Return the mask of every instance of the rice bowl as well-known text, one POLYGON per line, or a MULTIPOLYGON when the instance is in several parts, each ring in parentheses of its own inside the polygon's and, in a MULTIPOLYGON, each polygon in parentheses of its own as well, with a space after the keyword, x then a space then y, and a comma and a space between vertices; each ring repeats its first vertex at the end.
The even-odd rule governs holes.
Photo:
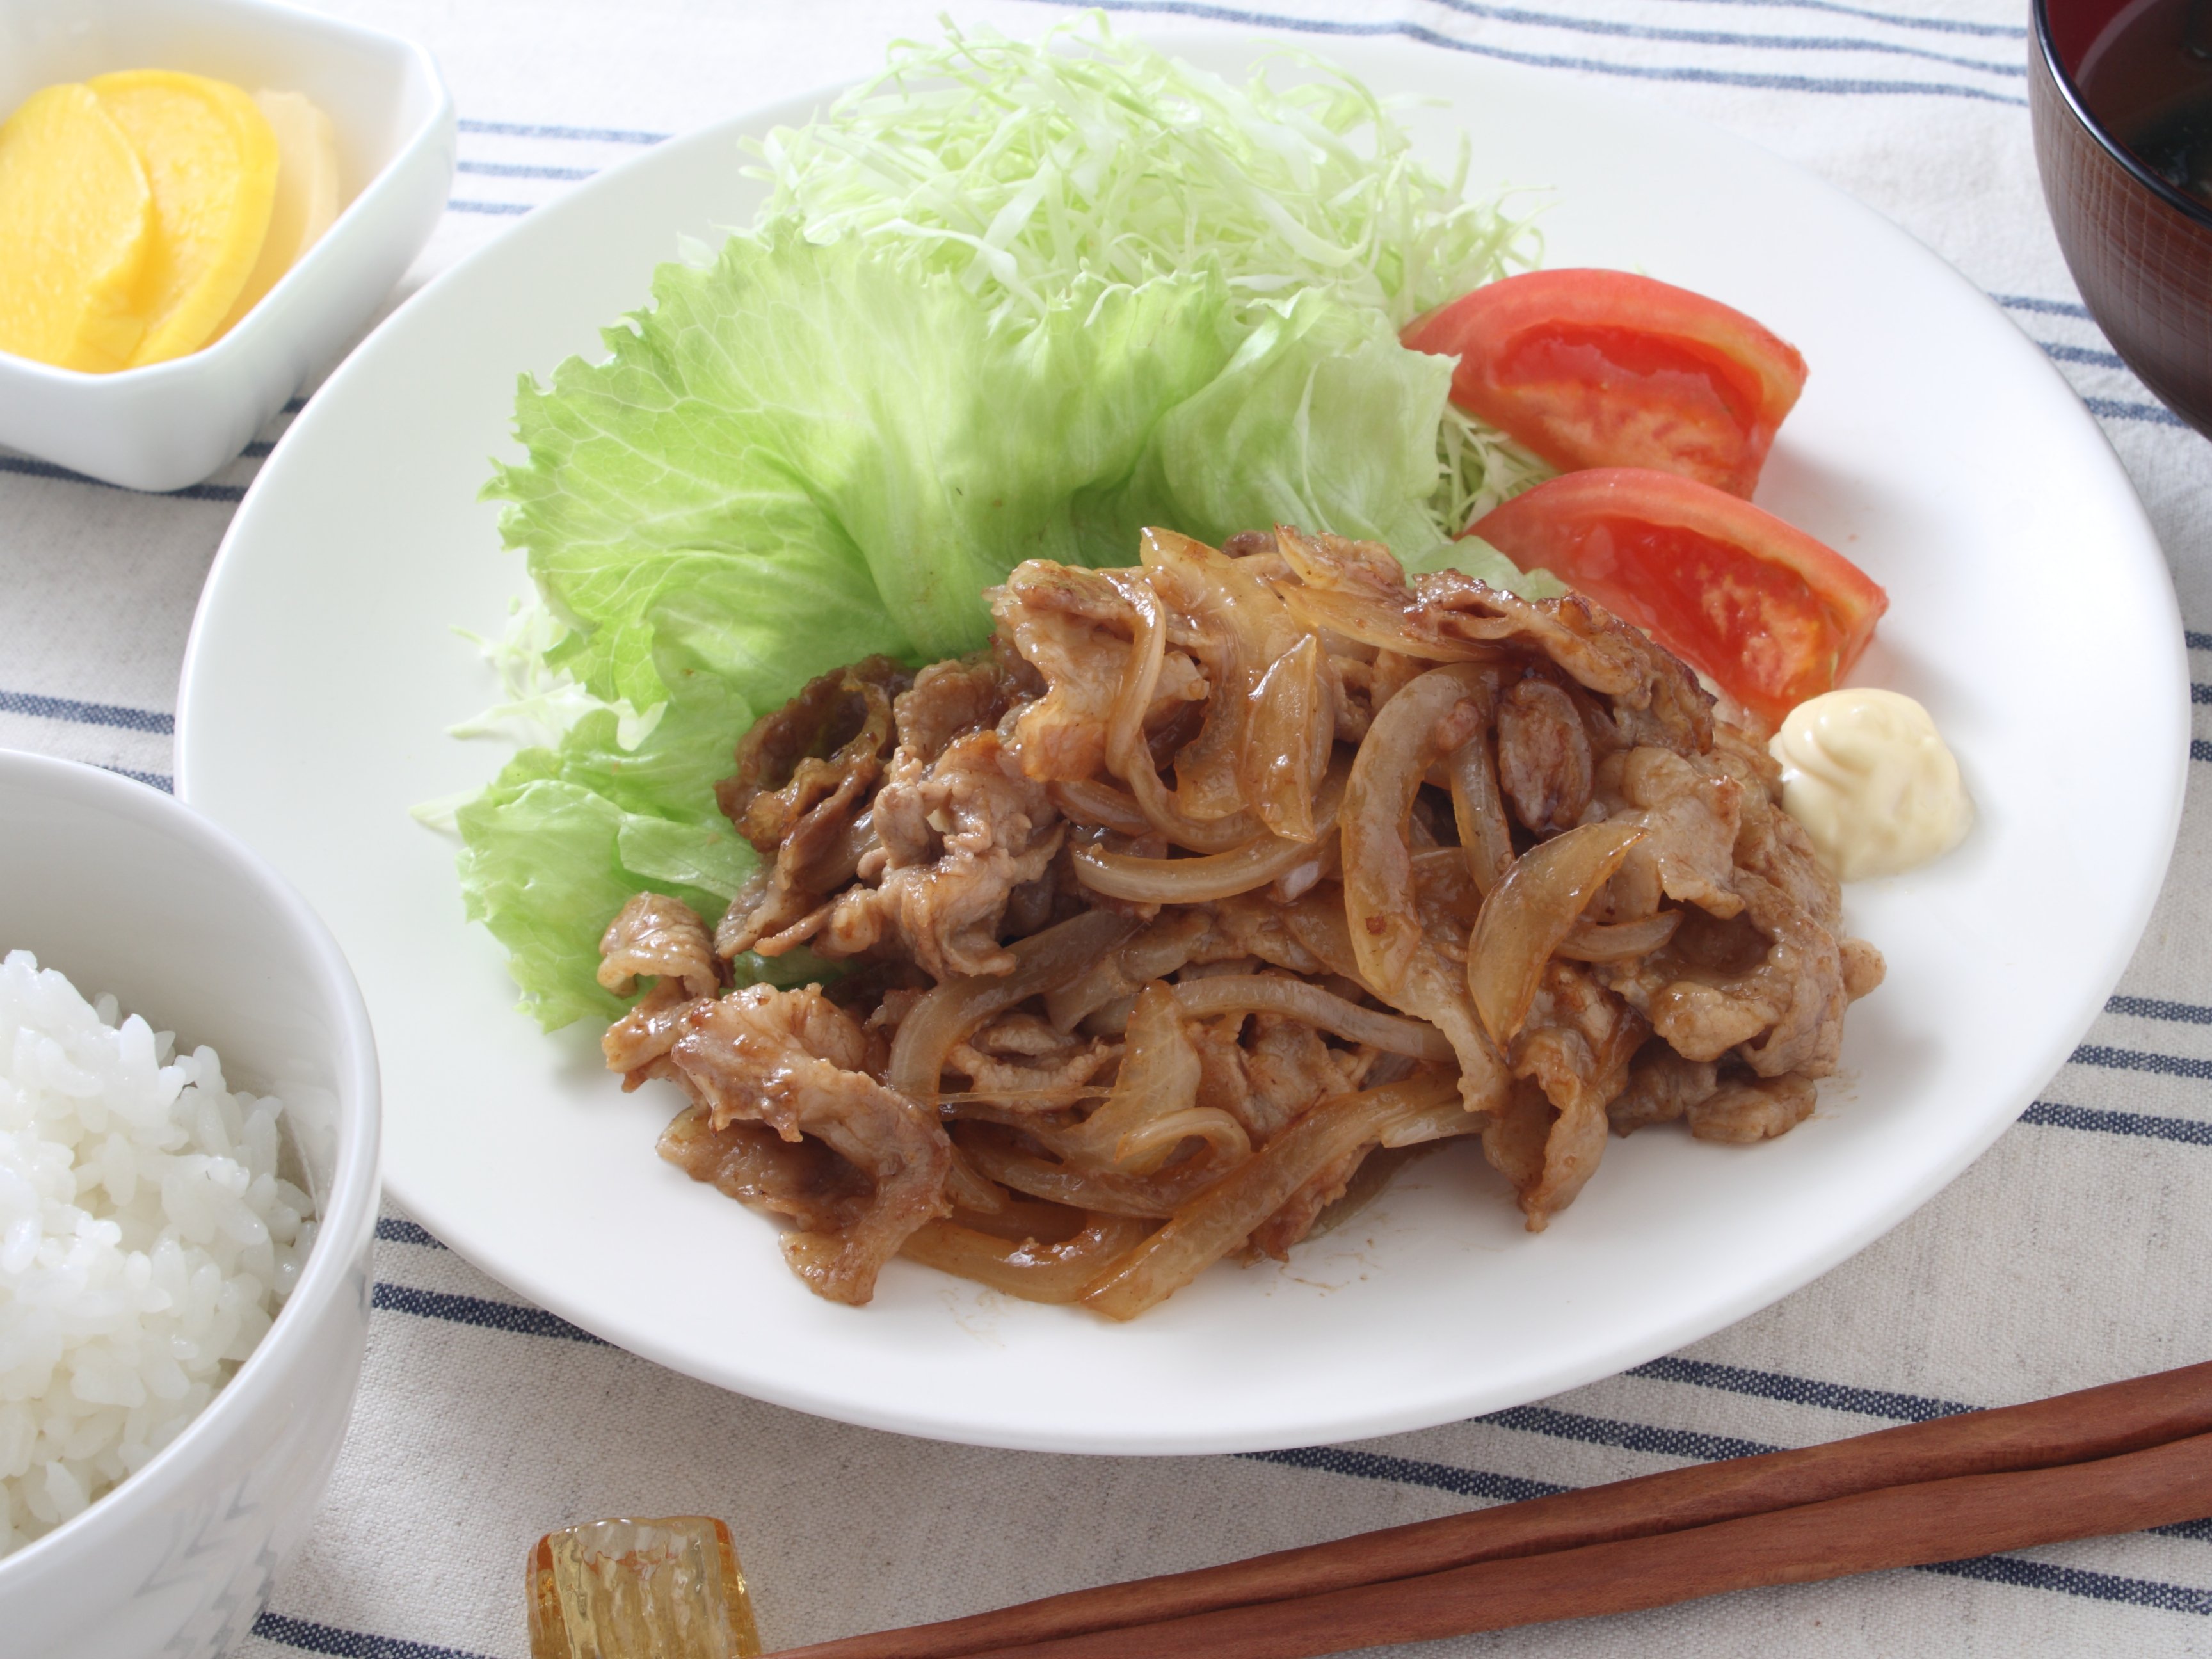
MULTIPOLYGON (((186 1290, 205 1297, 209 1382, 235 1367, 203 1409, 159 1445, 149 1401, 143 1461, 110 1491, 0 1558, 0 1626, 9 1659, 206 1659, 242 1640, 313 1517, 344 1435, 367 1340, 380 1118, 374 1043, 348 964, 312 910, 240 842, 158 792, 93 768, 0 750, 0 939, 101 992, 221 1054, 222 1090, 239 1113, 234 1129, 216 1092, 215 1066, 195 1049, 170 1107, 190 1097, 200 1135, 230 1140, 234 1174, 181 1146, 161 1154, 204 1186, 160 1206, 178 1232, 212 1228, 186 1290), (263 1196, 289 1206, 279 1179, 312 1197, 318 1222, 289 1292, 246 1358, 234 1360, 255 1321, 240 1308, 228 1333, 220 1311, 226 1264, 276 1271, 283 1218, 263 1196), (264 1261, 252 1238, 216 1242, 226 1220, 239 1232, 276 1221, 264 1261), (252 1202, 223 1188, 252 1188, 264 1173, 271 1179, 252 1202)), ((64 1179, 85 1188, 75 1205, 90 1212, 113 1196, 85 1178, 112 1124, 64 1179)), ((90 1217, 85 1228, 112 1226, 146 1256, 149 1285, 158 1284, 140 1222, 90 1217)), ((151 1072, 161 1071, 153 1029, 126 1038, 151 1072)), ((57 1356, 57 1390, 76 1387, 82 1370, 57 1356)), ((92 1414, 129 1419, 134 1408, 79 1401, 92 1414)), ((24 1075, 14 1036, 0 1075, 24 1075)), ((54 1245, 42 1216, 29 1254, 54 1245)), ((39 1380, 15 1377, 1 1407, 39 1380)), ((7 1252, 15 1212, 0 1227, 0 1256, 7 1252)), ((73 1219, 62 1255, 84 1243, 73 1219)), ((0 1133, 20 1127, 0 1109, 0 1133)), ((134 1191, 125 1210, 153 1199, 134 1191)))
POLYGON ((0 1557, 70 1520, 151 1458, 201 1412, 264 1335, 312 1246, 315 1231, 310 1196, 280 1174, 282 1101, 230 1090, 213 1048, 176 1052, 176 1039, 104 994, 89 1002, 62 973, 21 950, 0 958, 0 1557))

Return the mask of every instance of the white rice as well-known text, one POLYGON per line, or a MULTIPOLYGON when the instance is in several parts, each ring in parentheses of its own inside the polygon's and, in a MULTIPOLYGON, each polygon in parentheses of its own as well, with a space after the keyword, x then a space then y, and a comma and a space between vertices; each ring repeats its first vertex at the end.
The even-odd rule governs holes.
POLYGON ((120 1012, 112 995, 88 1004, 64 975, 18 950, 0 961, 0 1556, 66 1522, 149 1460, 200 1413, 261 1338, 296 1279, 316 1231, 308 1196, 277 1174, 281 1101, 230 1091, 211 1048, 176 1055, 173 1035, 120 1012))

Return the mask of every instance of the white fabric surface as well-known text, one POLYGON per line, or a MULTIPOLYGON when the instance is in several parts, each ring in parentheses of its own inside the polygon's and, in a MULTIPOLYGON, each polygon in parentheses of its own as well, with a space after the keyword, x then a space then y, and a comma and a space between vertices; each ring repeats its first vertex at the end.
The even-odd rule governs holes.
MULTIPOLYGON (((733 1524, 771 1645, 789 1644, 1435 1515, 1474 1503, 1848 1434, 1963 1404, 1996 1404, 2212 1356, 2212 809, 2196 793, 2160 909, 2109 1012, 2027 1118, 1949 1190, 1888 1237, 1794 1297, 1680 1355, 1536 1407, 1344 1449, 1273 1458, 1082 1459, 972 1449, 848 1428, 720 1393, 569 1331, 478 1273, 396 1212, 384 1222, 375 1320, 357 1417, 324 1516, 243 1652, 257 1659, 310 1652, 375 1659, 523 1655, 523 1553, 546 1528, 611 1514, 710 1512, 733 1524)), ((1701 115, 1804 164, 1893 217, 1963 270, 2051 352, 2103 420, 2160 529, 2191 627, 2212 630, 2212 453, 2151 400, 2082 314, 2043 212, 2023 106, 2024 9, 2008 0, 1267 0, 1252 9, 1163 2, 1121 7, 1123 26, 1158 32, 1250 18, 1325 50, 1328 33, 1396 31, 1448 50, 1513 58, 1701 115)), ((664 135, 873 68, 890 36, 932 32, 939 0, 740 6, 724 0, 341 0, 325 8, 426 41, 450 76, 464 122, 455 201, 402 295, 589 173, 664 135)), ((177 672, 199 582, 264 446, 183 497, 139 497, 0 457, 0 743, 84 759, 167 786, 177 672)), ((1434 1645, 1439 1653, 1591 1656, 2173 1654, 2212 1651, 2212 1524, 1434 1645)), ((959 3, 958 18, 1031 34, 1064 15, 1050 0, 959 3)))

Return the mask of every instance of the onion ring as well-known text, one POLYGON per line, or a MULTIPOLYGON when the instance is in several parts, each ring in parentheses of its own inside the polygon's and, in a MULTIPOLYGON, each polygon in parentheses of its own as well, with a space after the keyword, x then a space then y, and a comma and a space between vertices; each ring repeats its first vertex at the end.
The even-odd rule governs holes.
POLYGON ((1421 605, 1390 605, 1346 591, 1301 586, 1284 589, 1281 599, 1294 621, 1311 632, 1333 633, 1358 642, 1429 662, 1488 663, 1507 660, 1508 654, 1492 645, 1444 635, 1421 605))
POLYGON ((1174 988, 1174 996, 1187 1017, 1202 1019, 1232 1012, 1269 1012, 1297 1019, 1340 1036, 1386 1052, 1438 1063, 1455 1063, 1455 1049, 1439 1030, 1425 1022, 1364 1008, 1306 981, 1273 974, 1215 975, 1180 983, 1174 988))
POLYGON ((965 1152, 973 1167, 1003 1186, 1030 1196, 1085 1210, 1159 1219, 1172 1216, 1224 1173, 1221 1165, 1203 1156, 1172 1164, 1153 1176, 1143 1176, 1116 1171, 1085 1170, 1059 1164, 1015 1149, 1000 1130, 964 1131, 955 1153, 965 1152))
POLYGON ((1486 897, 1515 858, 1509 823, 1501 794, 1490 732, 1486 728, 1478 732, 1449 757, 1446 763, 1455 823, 1468 866, 1478 892, 1486 897))
MULTIPOLYGON (((1316 842, 1292 840, 1265 831, 1231 851, 1185 859, 1153 859, 1115 853, 1097 846, 1078 846, 1071 852, 1073 872, 1084 886, 1109 896, 1138 902, 1194 903, 1228 897, 1266 885, 1318 859, 1316 842)), ((1334 830, 1349 768, 1333 768, 1317 801, 1308 810, 1318 838, 1334 830)))
POLYGON ((1578 919, 1553 954, 1571 960, 1592 963, 1630 960, 1663 947, 1671 939, 1685 914, 1681 909, 1662 910, 1639 921, 1610 925, 1594 924, 1585 917, 1578 919))
POLYGON ((1135 612, 1137 635, 1130 661, 1132 672, 1125 674, 1109 737, 1109 766, 1126 782, 1149 824, 1174 843, 1200 853, 1228 852, 1261 832, 1262 826, 1249 811, 1237 811, 1225 817, 1201 821, 1185 815, 1160 781, 1147 744, 1141 741, 1144 702, 1137 703, 1136 739, 1126 742, 1118 766, 1111 759, 1121 726, 1124 708, 1138 685, 1148 690, 1158 676, 1156 668, 1148 678, 1136 666, 1152 656, 1164 658, 1166 629, 1160 599, 1148 580, 1133 578, 1116 586, 1135 612))
POLYGON ((1545 965, 1631 849, 1648 831, 1639 823, 1617 820, 1578 826, 1537 846, 1515 861, 1485 900, 1468 947, 1468 984, 1477 1012, 1492 1042, 1504 1048, 1524 1024, 1545 965))
POLYGON ((1050 991, 1078 974, 1101 953, 1113 951, 1139 929, 1135 920, 1108 911, 1091 910, 1006 947, 1017 959, 1013 971, 1003 975, 978 975, 945 981, 921 998, 900 1024, 884 1075, 888 1085, 917 1101, 937 1096, 944 1063, 951 1048, 994 1015, 1032 995, 1050 991))
POLYGON ((1457 748, 1468 739, 1469 703, 1480 697, 1480 671, 1462 665, 1431 670, 1413 679, 1378 711, 1355 760, 1340 823, 1346 922, 1362 979, 1401 1011, 1430 1021, 1448 1037, 1461 1063, 1461 1094, 1468 1111, 1489 1111, 1503 1098, 1510 1083, 1501 1058, 1478 1024, 1462 972, 1425 935, 1416 901, 1408 830, 1415 795, 1440 750, 1457 748))
POLYGON ((1310 632, 1265 668, 1250 694, 1245 742, 1237 763, 1243 796, 1270 830, 1293 842, 1312 843, 1322 833, 1316 820, 1316 782, 1328 769, 1335 726, 1333 693, 1320 672, 1321 641, 1310 632))
POLYGON ((1048 783, 1047 793, 1064 816, 1078 823, 1101 828, 1133 838, 1151 834, 1153 828, 1135 800, 1121 791, 1097 780, 1062 781, 1048 783))
POLYGON ((1081 1123, 1066 1129, 1030 1127, 1028 1133, 1065 1161, 1093 1168, 1109 1166, 1139 1175, 1152 1175, 1187 1137, 1206 1139, 1218 1159, 1238 1160, 1250 1154, 1249 1138, 1243 1125, 1224 1110, 1195 1106, 1200 1076, 1199 1056, 1183 1028, 1184 1015, 1170 987, 1157 979, 1140 990, 1127 1031, 1127 1044, 1111 1093, 1106 1102, 1081 1123))
POLYGON ((904 1242, 901 1254, 924 1265, 981 1283, 1020 1299, 1047 1304, 1067 1304, 1078 1300, 1091 1283, 1141 1243, 1151 1229, 1143 1219, 1106 1213, 1087 1214, 1083 1230, 1061 1243, 1010 1242, 948 1221, 929 1221, 904 1242))
POLYGON ((1157 594, 1144 570, 1103 572, 1104 577, 1136 614, 1136 633, 1109 720, 1106 756, 1109 769, 1118 775, 1127 774, 1132 752, 1144 743, 1144 719, 1152 702, 1164 665, 1167 633, 1157 594))
POLYGON ((1260 1152, 1234 1167, 1110 1269, 1083 1298, 1085 1304, 1115 1320, 1129 1320, 1178 1290, 1242 1242, 1318 1171, 1409 1119, 1417 1119, 1453 1097, 1454 1082, 1449 1073, 1432 1073, 1370 1091, 1322 1101, 1285 1127, 1260 1152))

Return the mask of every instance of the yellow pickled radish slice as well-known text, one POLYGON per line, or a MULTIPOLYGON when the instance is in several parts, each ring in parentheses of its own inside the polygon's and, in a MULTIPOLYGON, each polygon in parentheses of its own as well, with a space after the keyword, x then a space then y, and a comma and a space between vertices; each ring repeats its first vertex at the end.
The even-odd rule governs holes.
POLYGON ((29 98, 0 127, 0 349, 68 368, 104 373, 126 366, 144 331, 136 307, 138 284, 152 241, 151 196, 146 174, 131 142, 89 88, 74 83, 52 86, 29 98))
POLYGON ((276 139, 279 163, 269 227, 257 261, 232 308, 215 333, 216 338, 228 332, 322 236, 336 218, 341 197, 335 131, 326 113, 301 94, 264 90, 255 94, 255 101, 268 121, 276 139))
POLYGON ((227 83, 182 72, 147 70, 97 76, 88 82, 137 151, 152 191, 155 236, 138 295, 147 331, 129 361, 135 367, 178 357, 204 344, 226 317, 253 268, 270 222, 279 161, 276 141, 265 117, 246 93, 227 83))

